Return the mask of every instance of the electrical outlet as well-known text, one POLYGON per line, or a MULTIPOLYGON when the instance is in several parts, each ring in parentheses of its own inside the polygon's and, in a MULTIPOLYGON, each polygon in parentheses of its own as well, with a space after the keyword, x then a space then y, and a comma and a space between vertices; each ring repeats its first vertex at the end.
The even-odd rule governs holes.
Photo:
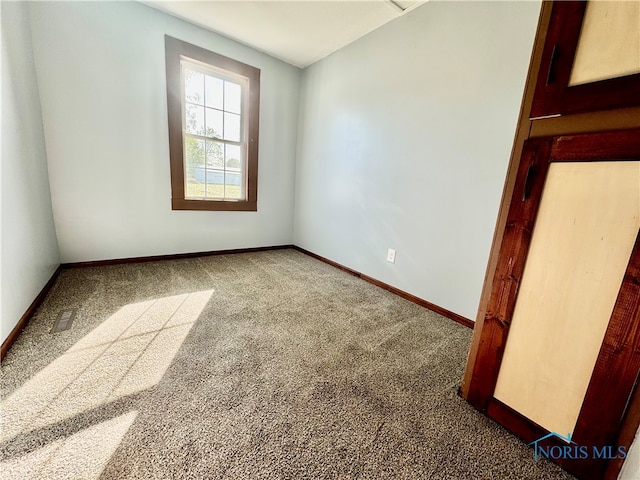
POLYGON ((387 261, 391 263, 395 263, 396 250, 394 249, 389 248, 388 250, 387 257, 387 261))

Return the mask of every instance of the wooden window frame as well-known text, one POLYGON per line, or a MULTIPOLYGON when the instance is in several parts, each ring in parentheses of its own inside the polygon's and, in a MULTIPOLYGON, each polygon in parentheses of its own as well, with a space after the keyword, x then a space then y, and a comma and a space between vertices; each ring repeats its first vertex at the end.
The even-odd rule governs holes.
POLYGON ((535 92, 531 109, 530 118, 535 118, 631 106, 640 104, 640 73, 572 86, 569 83, 586 9, 587 1, 560 1, 554 2, 547 34, 542 54, 541 65, 536 82, 535 92))
MULTIPOLYGON (((618 131, 536 138, 525 141, 521 163, 517 172, 511 204, 508 210, 506 226, 480 337, 479 346, 470 381, 467 399, 473 406, 482 411, 527 442, 531 442, 550 432, 493 397, 522 277, 549 166, 553 162, 624 161, 637 161, 640 156, 640 128, 618 131)), ((637 429, 638 414, 629 400, 634 393, 640 364, 640 283, 640 232, 637 237, 585 397, 572 438, 577 443, 583 445, 622 445, 628 448, 633 435, 619 436, 620 431, 629 417, 637 429)), ((607 459, 567 459, 555 461, 580 478, 601 478, 608 466, 607 459)), ((558 439, 548 438, 543 445, 563 445, 558 439)))
POLYGON ((165 36, 166 73, 170 162, 172 201, 172 210, 248 211, 257 211, 258 165, 260 84, 260 69, 166 35, 165 36), (246 141, 246 196, 245 200, 191 199, 185 198, 183 115, 183 103, 181 83, 181 61, 183 59, 192 60, 245 77, 249 82, 246 141))

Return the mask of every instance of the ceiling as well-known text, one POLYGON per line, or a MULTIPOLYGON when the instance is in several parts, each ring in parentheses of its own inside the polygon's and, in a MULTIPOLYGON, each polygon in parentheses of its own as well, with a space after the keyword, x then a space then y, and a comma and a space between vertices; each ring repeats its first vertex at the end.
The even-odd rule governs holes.
POLYGON ((348 0, 344 1, 308 0, 252 1, 238 0, 188 1, 165 1, 145 0, 145 4, 248 45, 298 67, 303 68, 321 59, 425 2, 427 0, 348 0))

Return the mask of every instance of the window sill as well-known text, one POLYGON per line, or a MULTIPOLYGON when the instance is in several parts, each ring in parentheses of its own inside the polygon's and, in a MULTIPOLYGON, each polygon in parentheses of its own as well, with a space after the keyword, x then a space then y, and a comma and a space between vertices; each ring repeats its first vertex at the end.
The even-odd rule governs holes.
POLYGON ((172 210, 189 210, 212 211, 257 211, 257 201, 237 201, 201 200, 190 200, 179 198, 172 198, 172 210))

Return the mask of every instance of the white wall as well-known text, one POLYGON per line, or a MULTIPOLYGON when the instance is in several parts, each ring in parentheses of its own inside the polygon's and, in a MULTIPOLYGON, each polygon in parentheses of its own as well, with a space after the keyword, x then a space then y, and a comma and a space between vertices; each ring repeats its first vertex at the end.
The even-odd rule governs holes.
POLYGON ((1 2, 1 66, 1 109, 2 113, 1 126, 1 210, 2 220, 1 243, 1 304, 0 341, 4 341, 21 317, 50 278, 59 264, 59 258, 52 214, 44 140, 26 4, 18 2, 1 2))
POLYGON ((640 479, 640 429, 638 429, 634 440, 628 452, 619 475, 619 480, 636 480, 640 479))
POLYGON ((135 2, 32 2, 30 6, 34 48, 41 99, 55 221, 62 261, 68 262, 286 244, 292 243, 293 187, 300 70, 250 48, 135 2), (261 114, 258 212, 203 212, 171 210, 164 49, 165 33, 255 66, 261 69, 261 114))
POLYGON ((306 69, 303 73, 296 178, 294 243, 468 318, 475 317, 514 135, 540 7, 540 2, 430 2, 306 69), (388 247, 397 249, 396 264, 385 262, 388 247))
POLYGON ((301 72, 269 56, 135 2, 32 2, 29 7, 47 148, 55 224, 63 262, 285 244, 292 242, 469 318, 475 315, 508 161, 539 10, 539 2, 430 2, 301 72), (165 90, 164 33, 262 68, 259 198, 259 212, 192 212, 171 210, 165 90), (398 250, 396 264, 385 263, 388 247, 398 250))

